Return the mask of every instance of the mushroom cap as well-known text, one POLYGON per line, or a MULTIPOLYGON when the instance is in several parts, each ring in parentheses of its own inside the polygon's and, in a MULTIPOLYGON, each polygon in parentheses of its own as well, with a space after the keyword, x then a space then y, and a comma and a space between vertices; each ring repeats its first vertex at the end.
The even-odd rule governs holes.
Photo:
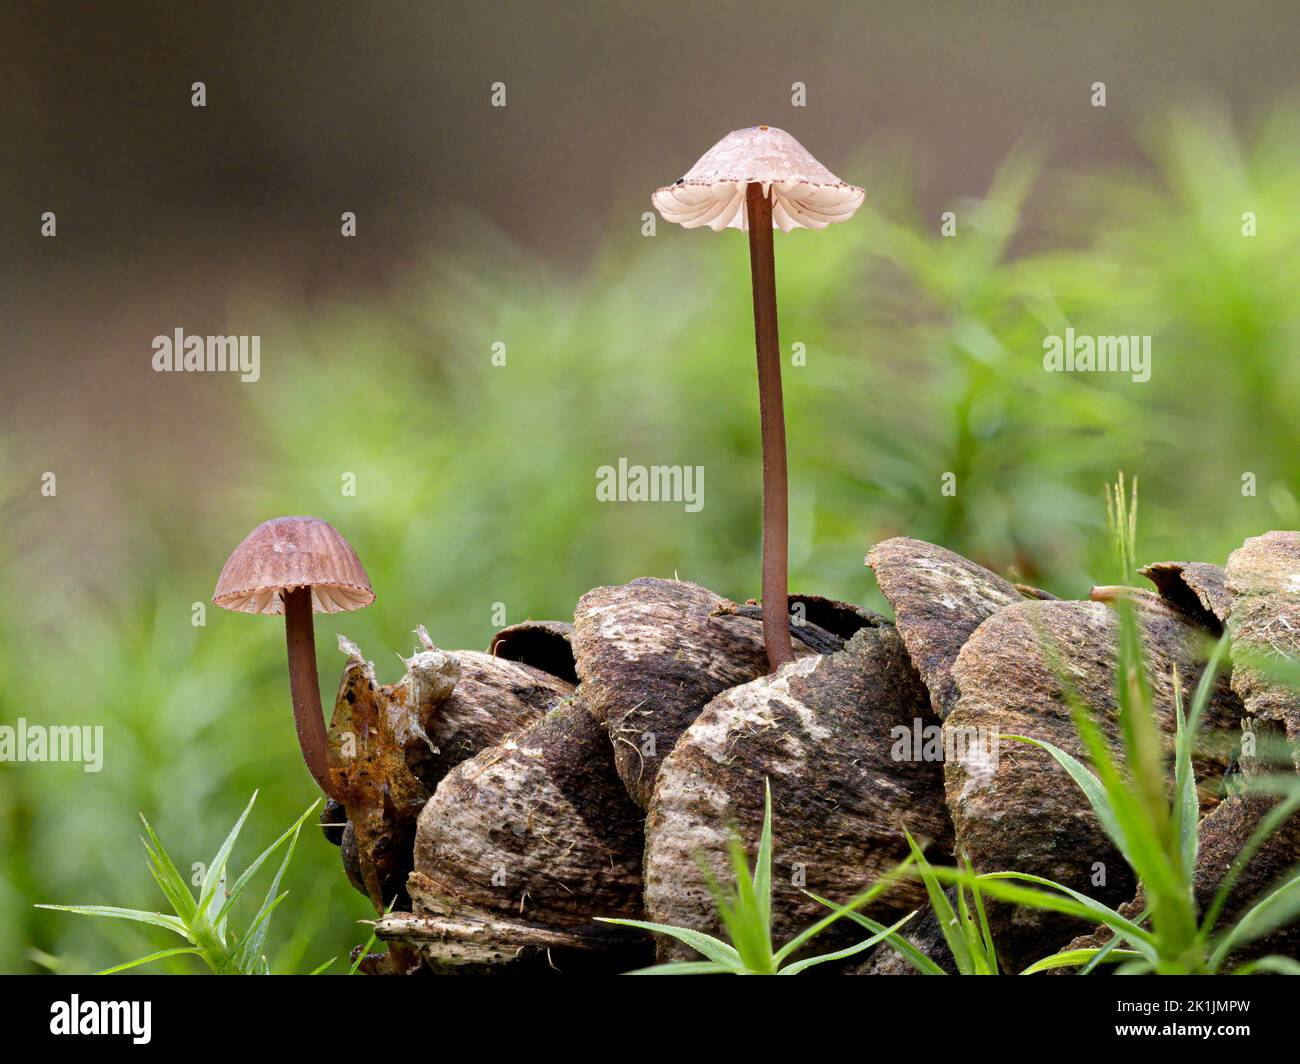
POLYGON ((799 227, 819 229, 851 217, 864 200, 865 190, 845 183, 824 167, 793 136, 775 127, 761 125, 730 132, 701 157, 692 169, 672 185, 660 188, 652 196, 652 203, 666 220, 691 228, 707 225, 716 231, 726 228, 748 229, 746 189, 750 183, 760 183, 773 200, 773 227, 786 232, 799 227))
POLYGON ((222 570, 212 597, 215 605, 229 610, 257 614, 283 614, 283 593, 299 587, 310 587, 313 613, 332 613, 355 610, 370 604, 376 599, 367 575, 354 549, 338 531, 321 519, 304 516, 290 516, 271 519, 258 526, 235 548, 222 570))

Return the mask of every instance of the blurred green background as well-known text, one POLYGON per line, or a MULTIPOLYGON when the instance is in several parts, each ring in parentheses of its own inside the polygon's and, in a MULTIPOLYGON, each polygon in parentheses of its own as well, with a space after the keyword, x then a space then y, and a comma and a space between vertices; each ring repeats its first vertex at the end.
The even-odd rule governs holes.
MULTIPOLYGON (((1300 524, 1300 308, 1300 106, 1292 93, 1296 16, 1285 4, 1246 5, 1227 23, 1192 18, 1183 5, 1108 6, 1088 20, 1036 5, 988 4, 980 14, 830 3, 740 28, 733 43, 677 38, 669 25, 602 7, 497 5, 453 21, 440 6, 384 5, 361 23, 340 4, 225 20, 203 7, 187 23, 150 4, 110 26, 93 18, 61 42, 36 23, 10 27, 13 142, 30 166, 5 176, 5 362, 0 465, 0 723, 103 724, 107 758, 99 775, 72 765, 0 765, 0 971, 88 971, 163 947, 162 933, 32 909, 34 901, 160 907, 137 840, 143 810, 182 867, 208 859, 254 788, 262 792, 235 859, 245 862, 313 799, 291 726, 281 623, 208 608, 205 626, 191 624, 231 548, 263 518, 300 512, 327 518, 355 544, 379 597, 367 611, 317 619, 318 655, 327 712, 342 664, 334 634, 352 637, 391 682, 420 622, 446 648, 485 648, 498 602, 508 620, 568 617, 585 589, 648 574, 695 580, 737 600, 759 594, 759 443, 747 253, 743 234, 642 227, 648 199, 730 128, 763 120, 786 128, 869 200, 850 224, 776 237, 791 474, 791 587, 884 608, 862 559, 872 542, 899 533, 932 540, 1067 597, 1113 575, 1102 490, 1118 469, 1140 478, 1139 559, 1223 559, 1247 535, 1300 524), (261 335, 262 380, 152 374, 150 340, 174 329, 261 335), (1043 372, 1043 338, 1069 327, 1081 334, 1152 336, 1152 378, 1043 372), (705 466, 705 507, 596 502, 596 468, 618 462, 705 466), (149 72, 128 62, 152 33, 175 44, 149 72), (196 130, 188 84, 206 75, 213 102, 196 130), (487 109, 489 83, 502 78, 512 95, 504 116, 487 109), (37 235, 44 209, 60 211, 57 240, 37 235), (339 212, 358 211, 359 237, 338 236, 339 212), (292 78, 272 60, 276 40, 298 60, 292 78), (794 79, 809 84, 807 111, 789 106, 794 79), (1108 81, 1108 108, 1089 105, 1092 81, 1108 81), (58 90, 96 76, 99 96, 58 90), (956 212, 956 236, 940 236, 940 212, 956 212), (57 473, 58 496, 41 497, 43 472, 57 473)), ((274 971, 306 970, 364 940, 368 904, 346 884, 333 848, 314 830, 303 837, 270 938, 274 971)))

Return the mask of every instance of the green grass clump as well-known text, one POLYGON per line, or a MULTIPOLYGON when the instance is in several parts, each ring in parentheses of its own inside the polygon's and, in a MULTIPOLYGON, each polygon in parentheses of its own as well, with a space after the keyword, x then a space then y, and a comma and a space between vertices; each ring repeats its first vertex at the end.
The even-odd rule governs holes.
MULTIPOLYGON (((1264 780, 1258 788, 1281 796, 1231 863, 1205 913, 1198 913, 1194 884, 1198 845, 1199 808, 1192 759, 1194 741, 1227 648, 1226 638, 1219 641, 1198 683, 1189 714, 1185 713, 1178 676, 1174 675, 1176 727, 1173 792, 1166 796, 1164 759, 1132 604, 1119 600, 1120 655, 1117 672, 1122 758, 1117 758, 1087 706, 1071 693, 1072 717, 1093 769, 1050 742, 1022 736, 1003 737, 1038 747, 1052 756, 1081 790, 1106 833, 1141 883, 1146 909, 1132 919, 1080 892, 1043 877, 1010 871, 976 874, 970 869, 929 869, 929 876, 1022 907, 1065 914, 1115 932, 1106 946, 1058 952, 1028 966, 1022 975, 1073 965, 1088 973, 1100 963, 1119 963, 1119 974, 1202 974, 1272 972, 1300 973, 1300 964, 1293 958, 1269 955, 1229 969, 1232 954, 1300 917, 1300 870, 1294 868, 1229 923, 1220 919, 1235 883, 1261 846, 1300 806, 1300 786, 1293 780, 1264 780)), ((935 975, 935 964, 897 936, 890 941, 918 970, 935 975)), ((961 958, 962 943, 949 934, 950 906, 939 904, 945 936, 963 974, 971 974, 961 958)))
MULTIPOLYGON (((161 950, 100 971, 101 975, 113 974, 171 957, 197 955, 213 974, 270 974, 271 969, 264 947, 272 915, 289 894, 279 888, 293 855, 303 825, 319 803, 315 802, 229 885, 228 862, 235 843, 257 797, 256 792, 206 868, 196 895, 192 891, 146 818, 140 815, 147 837, 141 840, 146 850, 150 872, 173 910, 171 914, 101 905, 87 906, 39 905, 40 908, 145 924, 164 929, 184 939, 188 945, 161 950), (231 911, 259 869, 283 846, 285 853, 262 902, 241 933, 230 926, 231 911)), ((333 963, 333 958, 311 972, 318 975, 333 963)))
MULTIPOLYGON (((1185 712, 1176 668, 1173 676, 1176 722, 1173 791, 1166 795, 1164 759, 1133 606, 1122 599, 1118 604, 1120 648, 1117 682, 1123 759, 1118 761, 1089 711, 1073 697, 1071 713, 1093 769, 1048 742, 1017 736, 1011 737, 1047 750, 1081 789, 1105 831, 1140 881, 1146 900, 1146 917, 1138 923, 1094 902, 1084 902, 1128 950, 1120 973, 1211 974, 1222 972, 1232 953, 1300 917, 1300 876, 1294 868, 1283 881, 1247 907, 1235 921, 1221 926, 1220 916, 1237 879, 1264 842, 1300 807, 1300 787, 1266 780, 1264 788, 1281 788, 1281 800, 1265 817, 1234 860, 1203 915, 1198 913, 1194 884, 1198 848, 1199 806, 1192 760, 1195 739, 1228 646, 1226 636, 1219 641, 1197 685, 1189 714, 1185 712)), ((1045 959, 1032 970, 1093 960, 1103 950, 1082 950, 1045 959)), ((1247 964, 1244 970, 1300 970, 1294 958, 1268 957, 1247 964)), ((1042 897, 1022 897, 1024 904, 1039 905, 1042 897)), ((1067 888, 1042 881, 1059 893, 1067 888)))

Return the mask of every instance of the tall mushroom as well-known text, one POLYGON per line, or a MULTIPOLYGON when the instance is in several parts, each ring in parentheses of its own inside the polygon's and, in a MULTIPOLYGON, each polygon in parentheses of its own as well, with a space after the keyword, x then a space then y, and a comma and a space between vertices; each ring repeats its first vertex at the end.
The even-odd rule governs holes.
POLYGON ((343 801, 329 774, 326 733, 320 698, 314 645, 313 612, 330 613, 355 610, 371 604, 375 598, 369 579, 353 548, 342 535, 321 518, 290 516, 269 520, 255 528, 231 554, 218 579, 212 600, 217 606, 237 612, 285 616, 289 674, 295 724, 302 753, 310 773, 326 796, 343 801))
POLYGON ((813 158, 801 144, 782 129, 761 125, 730 133, 711 148, 680 180, 653 193, 652 202, 665 220, 693 228, 707 225, 716 231, 731 227, 748 231, 755 321, 763 463, 763 538, 762 595, 764 643, 771 671, 792 660, 787 599, 788 511, 787 466, 775 285, 772 227, 819 229, 851 217, 864 200, 864 190, 844 183, 813 158))

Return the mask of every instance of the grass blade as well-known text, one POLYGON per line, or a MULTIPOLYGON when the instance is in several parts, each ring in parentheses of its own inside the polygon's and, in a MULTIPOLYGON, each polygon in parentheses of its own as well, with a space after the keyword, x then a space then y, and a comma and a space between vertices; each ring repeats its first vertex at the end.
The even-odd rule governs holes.
POLYGON ((274 911, 289 894, 285 891, 263 905, 250 924, 243 944, 231 955, 225 958, 222 972, 232 969, 243 974, 251 974, 260 964, 264 967, 270 965, 264 955, 260 955, 261 946, 265 938, 265 930, 274 911))
MULTIPOLYGON (((1123 940, 1116 935, 1110 939, 1098 952, 1096 956, 1082 967, 1078 974, 1084 975, 1091 974, 1099 964, 1106 962, 1106 958, 1109 953, 1119 947, 1123 940)), ((1134 922, 1140 925, 1149 918, 1149 912, 1144 909, 1134 918, 1134 922)))
POLYGON ((979 931, 973 918, 964 885, 959 885, 955 891, 959 926, 972 967, 971 975, 984 975, 991 974, 988 969, 987 959, 984 955, 979 931))
POLYGON ((734 945, 749 971, 764 972, 773 968, 770 926, 756 893, 754 885, 755 873, 751 871, 745 849, 738 835, 733 835, 729 844, 729 854, 733 877, 733 903, 725 907, 719 906, 734 945))
POLYGON ((1286 975, 1300 975, 1300 962, 1294 958, 1280 955, 1269 955, 1246 964, 1234 970, 1231 974, 1238 975, 1247 975, 1262 972, 1286 975))
POLYGON ((1300 915, 1300 874, 1293 874, 1290 879, 1260 899, 1245 912, 1228 931, 1219 937, 1211 953, 1210 968, 1216 972, 1232 950, 1256 940, 1281 927, 1288 925, 1300 915))
POLYGON ((1015 734, 1003 734, 1002 738, 1029 744, 1044 750, 1058 762, 1084 794, 1105 832, 1121 853, 1127 855, 1128 843, 1119 825, 1105 788, 1097 776, 1073 756, 1048 741, 1015 734))
POLYGON ((925 859, 920 848, 910 834, 905 832, 908 844, 924 884, 933 911, 960 974, 973 974, 974 966, 965 936, 962 932, 961 921, 951 905, 935 871, 925 859))
POLYGON ((155 912, 151 912, 108 906, 73 906, 38 904, 36 908, 69 912, 86 916, 106 917, 150 924, 170 931, 188 940, 192 940, 188 927, 177 917, 155 912))
POLYGON ((624 974, 639 976, 672 975, 725 974, 732 972, 731 967, 711 961, 688 961, 668 963, 630 971, 624 974))
POLYGON ((151 873, 176 913, 188 924, 195 916, 197 905, 188 885, 175 866, 168 853, 142 812, 140 816, 148 838, 143 840, 149 859, 151 873))
POLYGON ((668 936, 684 943, 710 960, 732 969, 744 967, 741 956, 735 948, 709 935, 690 929, 642 921, 614 918, 597 917, 600 922, 630 927, 668 936))
MULTIPOLYGON (((290 838, 285 854, 269 887, 261 907, 251 923, 242 946, 236 957, 236 963, 242 965, 261 954, 269 929, 270 908, 279 903, 271 901, 277 894, 284 875, 293 857, 303 824, 318 803, 314 803, 284 835, 290 838)), ((271 849, 280 844, 278 839, 271 849)), ((254 864, 260 864, 261 858, 254 864)))
MULTIPOLYGON (((224 921, 234 903, 242 894, 252 877, 269 858, 287 840, 293 837, 296 843, 296 838, 306 820, 320 803, 319 798, 278 838, 259 855, 238 878, 228 894, 218 913, 217 920, 224 921)), ((282 862, 281 869, 267 895, 272 896, 276 893, 280 879, 288 862, 282 862)))
POLYGON ((1227 901, 1240 876, 1262 846, 1300 806, 1300 791, 1296 791, 1278 803, 1263 817, 1255 830, 1233 860, 1206 912, 1202 922, 1201 935, 1207 938, 1216 927, 1218 920, 1227 901))
POLYGON ((196 910, 200 913, 207 913, 210 904, 217 891, 218 885, 223 875, 230 853, 246 819, 256 801, 258 792, 254 791, 250 801, 237 821, 206 870, 196 910))
MULTIPOLYGON (((990 974, 999 975, 999 965, 996 951, 984 906, 978 880, 972 878, 972 893, 978 916, 983 953, 986 958, 990 974)), ((974 871, 968 859, 964 864, 968 875, 974 876, 974 871)))
POLYGON ((1170 817, 1164 789, 1164 762, 1160 732, 1155 720, 1153 702, 1135 607, 1126 597, 1121 597, 1116 604, 1119 644, 1119 667, 1116 679, 1118 711, 1130 785, 1138 802, 1138 808, 1158 839, 1163 841, 1169 838, 1170 817))
POLYGON ((167 957, 185 954, 192 954, 201 955, 202 951, 195 947, 178 947, 161 951, 97 972, 96 975, 110 975, 140 966, 167 957))
POLYGON ((758 850, 753 879, 753 890, 763 926, 768 929, 767 936, 770 951, 772 856, 773 847, 772 830, 772 805, 770 781, 765 779, 765 815, 758 850))
POLYGON ((224 867, 217 883, 217 889, 213 894, 205 913, 206 928, 210 929, 220 947, 226 947, 225 932, 226 921, 221 914, 224 910, 221 904, 225 894, 227 879, 226 871, 224 867))
MULTIPOLYGON (((923 975, 947 975, 948 973, 931 958, 922 952, 904 936, 896 933, 888 936, 884 941, 923 975)), ((803 892, 822 904, 873 932, 887 931, 883 924, 859 913, 848 910, 823 897, 808 891, 803 892)))
POLYGON ((854 945, 841 950, 797 961, 781 969, 779 975, 795 975, 811 967, 828 962, 848 958, 876 945, 896 932, 914 917, 915 911, 906 915, 890 927, 854 945))
POLYGON ((893 885, 905 872, 914 859, 910 856, 892 870, 883 875, 868 889, 842 905, 833 905, 833 912, 805 929, 778 949, 774 955, 774 963, 779 967, 787 958, 817 935, 840 919, 869 904, 893 885))
POLYGON ((1057 968, 1083 965, 1091 961, 1100 960, 1107 963, 1118 963, 1142 959, 1142 954, 1131 950, 1087 948, 1066 951, 1048 956, 1032 964, 1019 974, 1030 975, 1057 968))
POLYGON ((1184 715, 1179 672, 1175 662, 1172 672, 1175 707, 1176 739, 1174 801, 1174 832, 1182 862, 1182 872, 1186 882, 1191 883, 1194 878, 1198 848, 1199 805, 1191 759, 1191 728, 1184 715))
POLYGON ((752 894, 751 872, 747 864, 743 848, 737 836, 733 834, 728 839, 728 860, 733 870, 733 882, 731 888, 724 888, 715 877, 702 852, 695 855, 697 863, 722 925, 730 940, 730 946, 736 950, 742 969, 751 970, 761 962, 758 958, 763 948, 754 946, 753 937, 754 909, 744 910, 739 895, 741 891, 747 890, 752 894))
MULTIPOLYGON (((356 975, 364 959, 377 942, 377 934, 372 930, 371 934, 356 955, 351 964, 347 973, 348 976, 356 975)), ((397 900, 395 896, 385 908, 383 915, 387 915, 393 911, 397 900)))
MULTIPOLYGON (((1023 873, 999 872, 976 876, 987 896, 1033 908, 1059 912, 1093 923, 1102 922, 1118 933, 1138 951, 1154 960, 1155 939, 1151 933, 1102 903, 1051 880, 1023 873), (1047 890, 1034 890, 1018 886, 1009 880, 1023 881, 1050 888, 1047 890)), ((935 872, 943 879, 950 870, 940 869, 935 872)))

